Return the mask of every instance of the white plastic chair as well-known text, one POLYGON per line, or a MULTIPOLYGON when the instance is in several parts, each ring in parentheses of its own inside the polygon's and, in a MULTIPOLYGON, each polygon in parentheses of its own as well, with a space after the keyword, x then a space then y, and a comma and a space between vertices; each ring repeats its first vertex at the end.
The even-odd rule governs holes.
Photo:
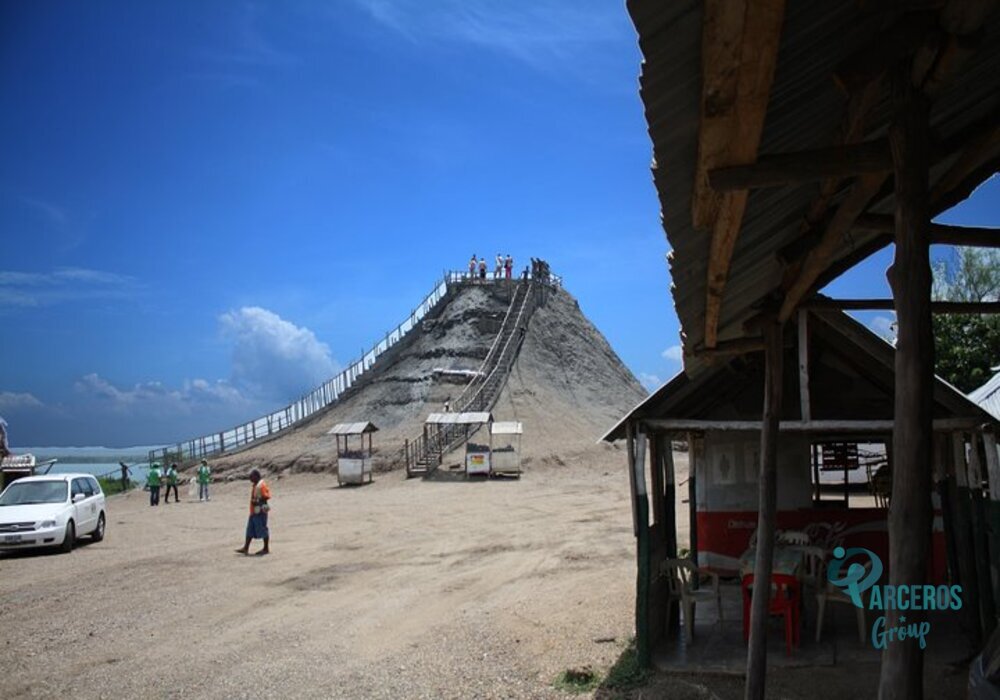
MULTIPOLYGON (((852 598, 839 587, 834 585, 824 578, 824 584, 817 592, 817 602, 818 606, 817 617, 816 642, 820 642, 826 604, 828 602, 846 604, 855 608, 858 627, 859 641, 863 647, 865 643, 865 635, 866 627, 865 608, 868 604, 866 593, 861 594, 863 606, 859 608, 854 605, 852 598)), ((864 567, 866 576, 871 572, 872 561, 868 561, 864 567)))
POLYGON ((695 605, 699 602, 709 602, 714 599, 717 605, 719 622, 723 621, 723 615, 718 574, 697 568, 689 559, 668 559, 661 562, 659 574, 667 578, 670 597, 681 602, 686 632, 687 643, 693 642, 695 605), (699 576, 707 576, 711 582, 709 586, 694 587, 696 581, 699 581, 699 576))

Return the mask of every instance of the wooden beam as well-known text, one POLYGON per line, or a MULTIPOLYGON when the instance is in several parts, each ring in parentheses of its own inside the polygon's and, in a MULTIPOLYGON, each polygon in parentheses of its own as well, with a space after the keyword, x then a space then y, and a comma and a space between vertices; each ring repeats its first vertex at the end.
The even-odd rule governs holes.
MULTIPOLYGON (((929 228, 931 244, 994 248, 1000 248, 1000 228, 962 226, 932 223, 929 228)), ((863 233, 877 233, 889 235, 893 234, 894 222, 892 216, 867 214, 860 217, 855 224, 854 230, 863 233)))
POLYGON ((887 141, 881 140, 792 153, 762 155, 752 164, 715 168, 709 172, 709 182, 715 191, 722 192, 820 181, 829 178, 843 178, 871 172, 886 173, 892 170, 892 162, 887 141))
POLYGON ((835 251, 849 232, 858 216, 864 211, 881 188, 888 176, 883 173, 868 173, 857 178, 846 197, 838 208, 816 246, 808 252, 797 275, 789 285, 778 316, 781 321, 788 320, 800 302, 811 289, 815 281, 829 265, 835 251))
POLYGON ((766 640, 769 602, 771 595, 771 579, 777 511, 777 443, 782 400, 783 374, 783 330, 780 323, 772 321, 764 326, 765 356, 765 377, 763 419, 760 443, 761 469, 759 479, 759 495, 758 518, 754 571, 754 585, 752 594, 746 682, 744 700, 763 700, 765 696, 765 682, 767 649, 766 640))
MULTIPOLYGON (((806 421, 796 420, 780 421, 778 430, 782 432, 849 433, 868 434, 893 432, 896 426, 895 420, 876 420, 824 419, 806 421)), ((693 431, 760 431, 764 425, 761 421, 751 420, 732 420, 666 419, 657 419, 652 418, 641 420, 642 427, 648 431, 680 432, 693 431)), ((935 419, 932 424, 933 431, 978 430, 984 425, 984 420, 978 417, 952 418, 935 419)))
MULTIPOLYGON (((893 83, 889 138, 894 161, 895 255, 890 282, 893 290, 898 328, 895 361, 894 429, 891 441, 894 458, 891 503, 888 519, 889 539, 889 584, 895 586, 925 584, 931 541, 933 513, 931 505, 934 362, 934 343, 930 311, 931 273, 929 254, 929 227, 928 176, 930 167, 929 146, 929 101, 912 86, 909 71, 900 70, 893 83)), ((918 640, 910 638, 887 645, 882 655, 879 696, 886 699, 923 698, 923 652, 918 640)), ((923 622, 927 614, 921 610, 886 610, 886 630, 899 626, 902 615, 909 624, 923 622)))
POLYGON ((763 339, 759 337, 752 337, 750 338, 741 338, 732 340, 718 341, 714 348, 707 348, 700 346, 694 349, 691 354, 700 358, 707 358, 740 355, 756 352, 762 352, 764 348, 763 339))
POLYGON ((710 187, 708 172, 721 165, 737 165, 755 162, 762 133, 776 64, 784 13, 784 0, 761 0, 753 2, 730 0, 706 0, 702 32, 702 91, 697 162, 692 203, 693 228, 704 230, 711 229, 710 257, 708 263, 704 345, 710 348, 716 345, 718 321, 731 259, 746 208, 747 192, 732 192, 721 196, 710 187))
MULTIPOLYGON (((896 302, 892 299, 841 299, 818 298, 805 301, 799 305, 799 309, 822 310, 894 310, 896 302)), ((930 303, 930 309, 933 314, 1000 314, 1000 302, 960 302, 936 301, 930 303)))
POLYGON ((937 204, 945 200, 948 194, 962 186, 969 174, 977 171, 984 165, 1000 156, 1000 123, 987 132, 979 135, 971 141, 959 155, 949 169, 934 184, 930 191, 929 196, 932 209, 937 204))
POLYGON ((733 129, 734 113, 738 95, 739 71, 748 1, 744 0, 728 2, 715 0, 705 3, 702 30, 701 78, 702 84, 698 138, 697 166, 692 196, 692 225, 697 230, 707 230, 716 219, 721 198, 708 184, 708 171, 725 159, 730 136, 733 129))

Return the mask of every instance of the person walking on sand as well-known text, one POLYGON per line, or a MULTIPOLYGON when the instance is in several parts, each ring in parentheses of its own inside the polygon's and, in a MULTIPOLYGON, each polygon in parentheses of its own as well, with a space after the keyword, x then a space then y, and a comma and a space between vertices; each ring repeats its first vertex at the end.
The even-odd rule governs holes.
POLYGON ((514 263, 512 256, 508 254, 504 262, 505 277, 507 280, 511 280, 514 263))
POLYGON ((477 257, 474 253, 469 262, 469 279, 474 280, 477 267, 477 257))
POLYGON ((504 266, 504 259, 502 255, 498 253, 495 260, 494 280, 498 280, 501 279, 504 266))
POLYGON ((209 491, 209 484, 211 480, 211 471, 206 460, 203 459, 198 469, 197 476, 197 480, 199 487, 199 502, 210 500, 209 491))
POLYGON ((123 493, 127 491, 129 483, 129 469, 127 465, 123 462, 119 462, 121 470, 121 488, 123 493))
POLYGON ((159 500, 161 481, 161 473, 159 463, 153 463, 150 468, 147 474, 147 484, 150 494, 150 506, 158 506, 159 500))
POLYGON ((268 523, 269 501, 271 497, 271 492, 268 486, 261 477, 260 471, 253 469, 249 476, 252 485, 250 503, 250 513, 247 523, 244 546, 235 552, 245 555, 249 554, 249 548, 253 539, 263 539, 263 548, 254 554, 260 556, 269 554, 269 534, 268 523))
POLYGON ((164 502, 169 504, 169 498, 172 488, 175 498, 175 503, 179 502, 178 487, 178 475, 175 463, 172 463, 166 473, 166 483, 167 481, 166 492, 164 502))

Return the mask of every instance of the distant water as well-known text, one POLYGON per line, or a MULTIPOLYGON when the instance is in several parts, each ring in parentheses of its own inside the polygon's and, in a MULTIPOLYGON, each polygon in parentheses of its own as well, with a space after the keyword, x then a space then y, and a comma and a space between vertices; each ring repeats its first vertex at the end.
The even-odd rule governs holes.
MULTIPOLYGON (((52 474, 63 473, 85 473, 97 476, 108 476, 114 479, 119 479, 121 474, 120 464, 116 463, 79 463, 58 461, 51 468, 48 473, 52 474)), ((132 481, 144 483, 148 469, 148 464, 129 465, 129 474, 132 481)))

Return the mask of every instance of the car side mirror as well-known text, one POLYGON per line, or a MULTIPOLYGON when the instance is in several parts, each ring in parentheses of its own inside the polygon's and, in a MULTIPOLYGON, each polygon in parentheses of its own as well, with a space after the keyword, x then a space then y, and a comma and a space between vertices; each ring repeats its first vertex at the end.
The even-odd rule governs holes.
POLYGON ((86 496, 85 494, 81 493, 77 493, 72 495, 72 503, 76 503, 83 500, 86 496))

